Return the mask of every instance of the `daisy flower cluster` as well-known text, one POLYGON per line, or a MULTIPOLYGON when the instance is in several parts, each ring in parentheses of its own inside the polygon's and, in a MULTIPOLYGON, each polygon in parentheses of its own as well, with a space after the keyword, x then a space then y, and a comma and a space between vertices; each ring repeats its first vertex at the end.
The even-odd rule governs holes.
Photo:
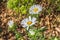
POLYGON ((29 18, 23 19, 21 23, 22 27, 27 28, 28 31, 29 27, 30 26, 31 26, 35 24, 36 22, 36 18, 34 17, 29 16, 29 18))
POLYGON ((39 14, 40 11, 42 11, 42 6, 41 6, 37 4, 37 5, 30 6, 32 7, 29 9, 29 13, 32 14, 39 14))
MULTIPOLYGON (((42 10, 42 6, 41 6, 37 4, 38 5, 34 5, 29 8, 29 13, 30 15, 26 18, 23 19, 20 24, 21 24, 21 26, 27 30, 30 35, 35 35, 36 33, 37 32, 32 29, 29 27, 34 27, 34 24, 36 24, 38 19, 37 18, 33 16, 34 17, 30 16, 33 15, 38 14, 39 16, 39 14, 42 10)), ((8 24, 11 29, 14 25, 14 23, 11 19, 8 23, 8 24)))
MULTIPOLYGON (((23 27, 31 26, 35 24, 37 19, 36 17, 31 17, 31 15, 27 18, 23 19, 21 23, 23 27)), ((38 5, 35 5, 31 6, 29 10, 29 14, 35 15, 33 14, 39 14, 40 11, 42 11, 42 6, 41 6, 37 4, 38 5)))

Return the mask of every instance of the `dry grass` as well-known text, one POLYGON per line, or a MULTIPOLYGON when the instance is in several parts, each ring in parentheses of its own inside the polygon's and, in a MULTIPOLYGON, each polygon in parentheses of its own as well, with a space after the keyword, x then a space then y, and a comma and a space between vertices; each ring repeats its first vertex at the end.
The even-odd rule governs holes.
MULTIPOLYGON (((44 30, 44 34, 48 40, 49 38, 49 37, 53 36, 60 37, 60 12, 55 12, 55 8, 54 10, 55 6, 51 5, 50 4, 48 1, 42 0, 41 1, 39 4, 41 4, 43 6, 45 10, 43 10, 39 17, 40 22, 37 22, 39 23, 34 26, 39 27, 37 26, 41 27, 45 27, 44 26, 48 29, 45 31, 44 30), (46 14, 48 13, 46 9, 50 6, 52 9, 52 10, 50 14, 46 14)), ((19 28, 20 33, 21 32, 24 33, 25 32, 23 28, 21 27, 20 23, 23 18, 25 18, 26 15, 24 15, 21 17, 20 15, 14 16, 16 15, 14 11, 13 13, 13 11, 6 8, 6 6, 5 2, 1 2, 3 3, 0 3, 1 7, 0 5, 0 30, 1 28, 0 36, 0 40, 15 40, 15 37, 13 32, 9 32, 8 29, 7 21, 8 22, 10 20, 14 20, 17 24, 19 28), (22 31, 20 31, 20 30, 21 30, 22 31)))

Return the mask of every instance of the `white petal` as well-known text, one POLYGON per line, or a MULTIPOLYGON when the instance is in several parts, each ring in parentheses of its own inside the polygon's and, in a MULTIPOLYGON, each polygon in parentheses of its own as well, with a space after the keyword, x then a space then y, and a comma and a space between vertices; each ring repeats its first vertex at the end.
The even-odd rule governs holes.
POLYGON ((22 25, 22 27, 26 28, 27 26, 26 25, 22 25))
POLYGON ((33 17, 32 20, 32 22, 35 22, 36 20, 37 19, 33 17))
POLYGON ((32 24, 30 26, 34 25, 36 22, 36 18, 33 17, 31 21, 32 21, 32 24))
POLYGON ((37 5, 38 11, 42 11, 42 6, 38 5, 38 7, 37 5))
POLYGON ((26 17, 25 22, 28 22, 30 20, 27 18, 26 17))
POLYGON ((21 24, 25 24, 28 20, 28 18, 24 19, 23 19, 21 23, 21 24))
POLYGON ((29 21, 31 21, 31 16, 29 16, 29 21))

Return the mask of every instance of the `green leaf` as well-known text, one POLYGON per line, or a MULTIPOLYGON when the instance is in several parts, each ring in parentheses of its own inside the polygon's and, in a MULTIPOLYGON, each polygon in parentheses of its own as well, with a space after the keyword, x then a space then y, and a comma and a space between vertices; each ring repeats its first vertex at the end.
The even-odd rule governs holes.
POLYGON ((28 3, 29 0, 24 0, 25 3, 28 3))
POLYGON ((26 14, 27 12, 26 8, 23 4, 19 9, 20 10, 22 14, 26 14))
POLYGON ((20 10, 16 7, 15 6, 14 10, 17 14, 19 11, 20 10))
POLYGON ((32 2, 35 0, 30 0, 32 2))
POLYGON ((26 12, 28 11, 24 10, 23 9, 22 14, 28 14, 26 12))

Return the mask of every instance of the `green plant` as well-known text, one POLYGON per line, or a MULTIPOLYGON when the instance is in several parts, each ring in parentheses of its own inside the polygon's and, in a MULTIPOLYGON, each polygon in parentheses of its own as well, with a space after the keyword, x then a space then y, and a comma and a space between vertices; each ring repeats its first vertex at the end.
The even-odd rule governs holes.
POLYGON ((15 34, 16 40, 22 40, 23 38, 21 34, 16 31, 15 34))
POLYGON ((35 4, 35 0, 8 0, 7 4, 7 8, 11 9, 17 13, 25 14, 29 12, 28 11, 31 5, 35 4))
POLYGON ((17 7, 18 7, 19 1, 20 0, 8 0, 7 4, 7 8, 9 8, 13 9, 17 7))
POLYGON ((32 29, 33 32, 30 33, 33 33, 34 31, 34 35, 31 35, 28 31, 28 36, 30 39, 28 40, 38 40, 36 39, 41 40, 45 40, 45 38, 41 31, 44 29, 33 29, 35 30, 32 29))
POLYGON ((58 37, 51 37, 50 40, 60 40, 58 37))

